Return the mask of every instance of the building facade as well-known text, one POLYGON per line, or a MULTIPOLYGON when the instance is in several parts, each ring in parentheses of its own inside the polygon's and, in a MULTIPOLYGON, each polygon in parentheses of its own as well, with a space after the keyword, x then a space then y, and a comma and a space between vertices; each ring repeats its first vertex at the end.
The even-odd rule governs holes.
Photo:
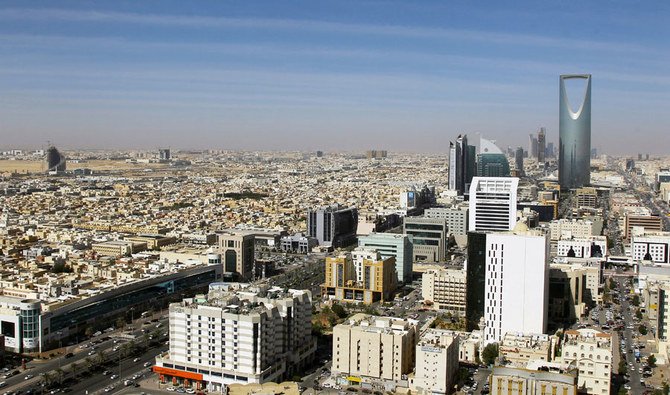
POLYGON ((439 270, 430 270, 422 274, 422 297, 425 303, 431 302, 434 309, 439 310, 443 310, 459 316, 465 316, 466 310, 466 271, 462 269, 443 269, 439 270))
POLYGON ((353 207, 343 207, 337 204, 307 211, 307 235, 317 239, 322 246, 331 246, 335 248, 341 248, 355 243, 358 224, 358 210, 353 207))
POLYGON ((359 237, 358 241, 358 245, 362 247, 368 247, 376 249, 384 259, 391 257, 395 258, 397 275, 399 283, 411 282, 413 262, 413 236, 405 234, 377 233, 371 233, 367 235, 359 237))
POLYGON ((517 201, 517 191, 519 179, 514 177, 474 177, 470 189, 469 218, 469 231, 509 231, 516 225, 517 201))
POLYGON ((560 89, 559 108, 559 182, 561 189, 572 189, 590 185, 591 133, 591 74, 580 74, 578 75, 560 75, 559 80, 560 89), (573 111, 566 91, 565 80, 580 79, 586 80, 585 92, 577 111, 573 111))
POLYGON ((414 377, 409 386, 420 394, 450 394, 455 380, 455 376, 459 366, 459 338, 454 332, 450 331, 435 329, 428 329, 421 337, 416 347, 416 365, 414 377))
POLYGON ((412 237, 413 251, 413 261, 436 262, 441 262, 445 260, 448 231, 447 223, 446 219, 421 217, 406 217, 404 221, 403 233, 412 237))
POLYGON ((221 254, 224 273, 230 273, 242 280, 248 280, 253 278, 254 260, 254 236, 250 234, 229 232, 225 232, 218 235, 218 239, 219 253, 221 254))
POLYGON ((429 208, 424 211, 424 216, 427 218, 434 218, 445 219, 447 222, 447 226, 449 234, 462 236, 467 234, 468 228, 468 206, 454 206, 452 207, 441 207, 429 208))
POLYGON ((567 364, 573 364, 578 370, 578 386, 580 390, 590 394, 609 394, 611 382, 611 371, 615 369, 613 365, 613 352, 611 335, 594 329, 581 329, 577 330, 567 330, 564 334, 564 339, 562 347, 562 361, 567 364))
POLYGON ((391 300, 395 291, 397 275, 395 271, 395 259, 391 257, 384 259, 375 251, 373 260, 371 256, 364 256, 370 253, 364 251, 365 255, 355 262, 351 254, 343 254, 336 257, 327 257, 325 264, 325 282, 322 286, 323 296, 333 300, 348 302, 370 304, 379 301, 391 300))

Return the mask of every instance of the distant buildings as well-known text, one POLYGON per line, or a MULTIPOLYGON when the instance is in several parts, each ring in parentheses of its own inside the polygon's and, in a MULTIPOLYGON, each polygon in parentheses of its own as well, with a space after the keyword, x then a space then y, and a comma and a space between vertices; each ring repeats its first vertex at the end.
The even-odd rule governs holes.
POLYGON ((276 289, 235 287, 221 283, 211 285, 209 294, 170 305, 169 315, 170 325, 170 348, 168 352, 157 357, 153 371, 160 375, 161 382, 176 382, 185 386, 191 385, 214 392, 221 392, 225 384, 279 382, 292 376, 311 361, 316 350, 316 342, 311 333, 311 320, 312 308, 310 291, 284 290, 276 289))
POLYGON ((385 150, 370 150, 366 151, 366 157, 369 159, 380 159, 387 158, 387 151, 385 150))
POLYGON ((337 204, 308 210, 307 215, 307 236, 316 238, 319 242, 319 245, 337 248, 344 247, 355 243, 358 223, 358 210, 352 207, 346 208, 337 204))
POLYGON ((507 231, 512 229, 516 225, 517 202, 517 191, 519 179, 514 177, 474 177, 470 186, 469 227, 469 231, 507 231))
POLYGON ((54 146, 50 146, 46 153, 47 173, 61 173, 66 171, 66 160, 65 156, 60 153, 54 146))
POLYGON ((415 359, 415 347, 418 339, 418 329, 415 323, 403 319, 390 317, 379 317, 362 314, 356 314, 343 323, 336 325, 333 330, 332 369, 333 375, 343 375, 359 381, 384 380, 397 382, 403 380, 404 376, 411 373, 415 359))
POLYGON ((370 233, 370 235, 358 237, 359 246, 364 247, 372 248, 379 252, 383 259, 391 257, 395 258, 396 270, 398 281, 402 283, 411 282, 412 276, 413 258, 414 260, 413 250, 414 246, 412 242, 412 236, 404 234, 380 233, 370 233))
POLYGON ((523 175, 524 173, 523 149, 522 147, 518 147, 515 152, 515 167, 518 172, 518 175, 523 175))
POLYGON ((544 127, 540 128, 540 129, 538 133, 537 142, 537 157, 538 163, 542 164, 543 166, 545 161, 546 147, 546 131, 544 127))
POLYGON ((164 161, 166 162, 171 160, 171 150, 168 148, 162 148, 164 149, 159 149, 159 160, 163 162, 164 161))
POLYGON ((571 189, 585 186, 590 184, 591 133, 591 74, 579 74, 577 75, 561 75, 559 79, 560 90, 559 107, 559 183, 562 189, 571 189), (566 91, 565 80, 579 79, 586 80, 586 87, 580 103, 570 103, 566 91), (576 113, 572 108, 577 108, 576 113))

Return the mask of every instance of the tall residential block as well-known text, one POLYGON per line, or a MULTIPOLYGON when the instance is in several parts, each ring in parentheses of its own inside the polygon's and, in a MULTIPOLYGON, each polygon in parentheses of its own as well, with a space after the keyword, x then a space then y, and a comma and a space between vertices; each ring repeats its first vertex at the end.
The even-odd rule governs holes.
POLYGON ((470 189, 469 214, 469 231, 507 231, 512 230, 516 223, 517 203, 517 192, 519 179, 515 177, 474 177, 470 189))
POLYGON ((379 317, 359 313, 351 317, 343 323, 336 325, 333 329, 332 370, 333 375, 342 375, 348 377, 355 377, 363 381, 378 380, 399 381, 413 370, 415 359, 415 347, 417 343, 418 329, 415 323, 403 319, 391 317, 379 317))
POLYGON ((412 236, 414 261, 435 262, 441 262, 445 260, 446 248, 447 244, 448 228, 446 219, 438 218, 416 217, 404 217, 403 233, 412 236))
POLYGON ((153 371, 159 375, 162 382, 178 383, 215 392, 223 391, 225 385, 235 383, 254 383, 277 382, 290 378, 312 361, 316 348, 316 342, 311 333, 311 319, 312 309, 310 292, 302 290, 289 290, 236 286, 220 283, 211 285, 209 294, 171 304, 169 310, 169 351, 158 356, 153 371))
POLYGON ((225 232, 218 235, 218 243, 219 251, 222 257, 222 261, 224 273, 234 274, 238 279, 249 280, 253 278, 254 260, 254 236, 250 234, 235 232, 225 232))
POLYGON ((419 394, 433 395, 450 394, 455 381, 455 376, 458 370, 459 364, 459 338, 457 334, 451 331, 436 329, 428 329, 421 337, 416 347, 416 365, 414 378, 410 382, 410 388, 413 388, 419 394))
POLYGON ((335 248, 341 248, 355 243, 358 224, 358 209, 351 207, 343 207, 337 204, 329 206, 308 210, 307 217, 307 236, 316 238, 321 246, 331 246, 335 248))
POLYGON ((591 133, 591 74, 573 74, 571 75, 560 75, 559 80, 560 90, 559 107, 559 182, 561 189, 572 189, 585 186, 590 184, 591 133), (566 88, 566 80, 586 80, 585 89, 579 103, 570 103, 566 88))
POLYGON ((411 282, 412 277, 413 259, 413 249, 412 236, 404 234, 378 233, 371 233, 367 235, 359 237, 358 244, 362 247, 368 247, 373 248, 378 251, 383 259, 391 257, 395 258, 397 277, 398 275, 398 282, 411 282))

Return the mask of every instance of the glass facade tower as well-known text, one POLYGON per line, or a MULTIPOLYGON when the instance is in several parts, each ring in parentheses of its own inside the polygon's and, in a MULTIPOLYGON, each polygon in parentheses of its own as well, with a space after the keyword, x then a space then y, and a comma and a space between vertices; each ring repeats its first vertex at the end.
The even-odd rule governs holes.
POLYGON ((559 79, 560 83, 559 124, 559 182, 561 189, 573 189, 589 185, 590 179, 591 133, 591 74, 574 74, 572 75, 561 75, 559 79), (566 90, 565 81, 572 79, 586 79, 586 85, 582 103, 575 112, 570 104, 566 90))

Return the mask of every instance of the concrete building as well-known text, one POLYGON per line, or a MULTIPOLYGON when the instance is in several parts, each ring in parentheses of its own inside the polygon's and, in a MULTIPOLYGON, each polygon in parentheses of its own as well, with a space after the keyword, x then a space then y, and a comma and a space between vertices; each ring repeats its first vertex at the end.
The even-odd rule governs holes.
POLYGON ((499 346, 499 355, 505 362, 517 367, 525 367, 529 361, 538 360, 546 362, 552 361, 554 354, 554 350, 557 345, 558 339, 545 334, 505 333, 499 346))
POLYGON ((92 250, 101 255, 110 256, 127 256, 131 254, 143 251, 147 249, 147 242, 139 242, 116 240, 110 241, 99 243, 95 243, 91 245, 92 250))
POLYGON ((514 177, 490 177, 488 178, 474 177, 470 189, 469 218, 468 227, 469 231, 509 231, 516 225, 517 203, 517 191, 519 179, 514 177))
POLYGON ((447 242, 448 229, 446 220, 438 218, 416 217, 406 217, 404 221, 403 233, 411 236, 413 245, 413 261, 438 262, 443 262, 445 258, 447 242))
POLYGON ((358 261, 359 267, 357 268, 351 254, 343 254, 336 257, 327 257, 325 264, 325 282, 322 286, 323 296, 333 300, 349 302, 370 304, 379 301, 391 300, 396 287, 395 259, 391 257, 384 259, 377 252, 361 251, 362 255, 358 261))
POLYGON ((421 337, 416 347, 416 365, 414 377, 410 382, 410 388, 416 391, 420 394, 450 394, 455 380, 455 376, 459 366, 459 338, 454 332, 436 329, 428 329, 421 337))
POLYGON ((161 382, 170 382, 215 392, 222 391, 223 385, 235 383, 255 383, 278 382, 291 377, 298 370, 310 363, 316 350, 316 342, 311 333, 311 293, 307 291, 273 289, 238 286, 223 283, 211 284, 209 294, 170 305, 169 315, 170 325, 170 348, 168 352, 157 357, 153 371, 160 375, 161 382))
POLYGON ((424 211, 424 216, 427 218, 434 218, 445 219, 447 222, 447 227, 450 235, 463 236, 467 234, 468 228, 468 206, 454 206, 452 207, 443 207, 429 208, 424 211))
POLYGON ((562 239, 557 242, 556 256, 559 257, 586 258, 596 257, 605 259, 607 256, 607 236, 590 236, 592 237, 581 239, 562 239))
POLYGON ((543 127, 541 127, 538 133, 537 142, 537 159, 539 164, 543 165, 545 161, 546 147, 546 129, 543 127))
POLYGON ((304 254, 310 252, 312 248, 318 245, 318 240, 315 238, 306 236, 301 233, 297 233, 293 235, 281 237, 280 242, 280 248, 282 252, 302 253, 304 254))
POLYGON ((363 382, 378 381, 400 382, 403 377, 411 372, 414 365, 418 333, 416 324, 407 320, 390 317, 379 317, 362 314, 356 314, 343 323, 336 325, 333 329, 332 374, 353 377, 363 382))
POLYGON ((458 136, 455 143, 450 141, 449 158, 449 171, 448 178, 450 191, 456 191, 458 195, 463 195, 467 193, 471 180, 475 173, 475 147, 468 145, 467 135, 463 134, 458 136))
POLYGON ((624 224, 625 234, 625 239, 628 240, 633 236, 633 227, 637 227, 644 228, 644 233, 651 232, 659 232, 663 231, 663 221, 661 217, 654 215, 638 215, 627 213, 625 216, 624 224))
POLYGON ((601 289, 603 284, 601 262, 586 262, 577 263, 552 263, 550 266, 549 283, 548 320, 557 324, 572 323, 587 313, 588 309, 602 302, 602 296, 601 289))
POLYGON ((568 330, 564 333, 564 339, 562 347, 562 361, 566 364, 573 364, 578 370, 578 386, 580 390, 590 394, 610 394, 611 372, 616 368, 613 364, 613 352, 611 335, 594 329, 588 329, 568 330))
POLYGON ((431 302, 434 309, 439 310, 443 310, 461 316, 465 316, 466 308, 466 271, 462 269, 443 269, 439 270, 430 270, 422 274, 422 297, 426 303, 431 302))
POLYGON ((413 236, 405 234, 379 233, 371 233, 366 236, 359 237, 358 241, 358 245, 362 247, 370 247, 376 249, 380 254, 383 259, 391 257, 395 258, 396 266, 397 279, 399 283, 411 282, 413 262, 414 257, 413 252, 414 247, 413 242, 413 236))
POLYGON ((587 239, 595 235, 594 229, 595 225, 593 221, 587 220, 578 220, 560 219, 549 222, 550 233, 550 237, 552 241, 572 239, 587 239))
POLYGON ((528 333, 544 333, 546 329, 547 317, 549 243, 546 235, 530 231, 520 222, 511 233, 486 233, 484 316, 486 327, 484 331, 486 343, 500 342, 505 333, 515 332, 528 333))
POLYGON ((157 234, 140 234, 124 238, 125 241, 136 243, 145 243, 148 249, 157 249, 164 246, 176 243, 176 238, 174 237, 157 234))
POLYGON ((238 232, 226 232, 218 235, 218 242, 219 252, 222 256, 222 262, 225 273, 230 273, 240 279, 245 280, 253 278, 254 260, 254 235, 238 232))
POLYGON ((344 207, 337 204, 310 210, 307 213, 307 236, 316 238, 321 246, 331 246, 335 248, 341 248, 355 243, 358 223, 358 210, 353 207, 344 207))
POLYGON ((578 188, 575 192, 574 208, 580 208, 584 207, 597 208, 598 206, 598 200, 596 188, 588 187, 578 188))
POLYGON ((577 388, 577 376, 574 371, 568 372, 544 371, 532 370, 521 368, 506 367, 498 366, 493 369, 490 380, 490 393, 493 395, 505 395, 509 394, 522 395, 542 395, 546 394, 575 395, 578 393, 577 388))
POLYGON ((559 79, 560 83, 559 126, 559 183, 562 189, 572 189, 590 185, 591 132, 591 74, 581 74, 579 75, 561 75, 559 79), (583 98, 578 105, 578 110, 574 112, 569 100, 565 85, 565 80, 578 79, 586 80, 586 86, 583 98))
POLYGON ((633 260, 638 262, 643 261, 650 261, 656 264, 670 264, 670 233, 660 233, 658 234, 646 234, 643 236, 633 236, 631 239, 631 256, 633 260))

